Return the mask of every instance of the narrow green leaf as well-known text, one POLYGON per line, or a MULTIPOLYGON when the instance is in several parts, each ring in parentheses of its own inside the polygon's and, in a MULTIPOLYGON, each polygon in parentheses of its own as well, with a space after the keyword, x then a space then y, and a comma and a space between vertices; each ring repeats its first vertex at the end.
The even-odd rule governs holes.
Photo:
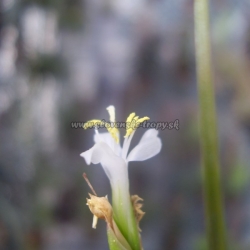
POLYGON ((215 100, 213 83, 211 65, 210 38, 209 25, 209 0, 195 0, 194 5, 195 37, 196 60, 198 87, 200 110, 200 115, 199 119, 200 123, 200 136, 201 140, 202 162, 203 185, 205 205, 206 223, 207 236, 209 249, 214 250, 226 250, 226 237, 224 217, 224 212, 222 199, 220 177, 220 169, 218 151, 217 124, 215 104, 215 100))

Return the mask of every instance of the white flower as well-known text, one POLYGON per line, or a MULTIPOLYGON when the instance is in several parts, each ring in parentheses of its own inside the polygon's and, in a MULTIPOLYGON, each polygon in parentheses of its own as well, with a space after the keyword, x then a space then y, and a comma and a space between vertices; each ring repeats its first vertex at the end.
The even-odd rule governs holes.
MULTIPOLYGON (((133 113, 127 118, 126 125, 126 133, 122 148, 119 143, 119 133, 118 129, 114 127, 110 127, 110 124, 99 120, 92 120, 86 123, 84 127, 85 128, 102 124, 108 129, 108 133, 99 133, 97 129, 95 130, 94 141, 95 143, 93 147, 80 154, 85 160, 88 165, 91 163, 96 164, 101 163, 104 170, 110 181, 112 190, 112 200, 114 213, 114 217, 117 223, 117 225, 126 228, 122 231, 129 231, 133 230, 134 224, 132 212, 129 191, 128 168, 128 162, 133 161, 144 161, 154 156, 159 153, 162 145, 158 136, 158 131, 154 129, 150 129, 146 131, 137 145, 128 153, 130 144, 135 131, 139 124, 149 119, 148 117, 140 118, 133 113)), ((115 110, 114 106, 109 106, 107 109, 109 113, 111 123, 115 124, 115 110)))
MULTIPOLYGON (((134 112, 131 120, 127 119, 127 124, 129 123, 132 125, 127 125, 127 131, 132 129, 131 133, 126 136, 122 147, 116 141, 110 132, 104 133, 99 133, 95 130, 94 140, 95 144, 92 148, 80 154, 85 160, 88 165, 91 163, 96 164, 101 163, 107 175, 111 182, 115 181, 120 176, 119 171, 120 173, 122 167, 118 167, 121 166, 126 165, 131 161, 143 161, 148 159, 154 156, 160 152, 161 146, 161 140, 157 137, 158 131, 154 129, 150 129, 145 132, 137 146, 128 154, 129 147, 136 128, 131 128, 134 120, 133 118, 136 118, 134 112)), ((114 111, 114 107, 109 105, 108 109, 111 118, 111 122, 115 122, 114 111)), ((97 119, 92 121, 98 121, 97 119)), ((138 124, 141 123, 139 120, 138 124)), ((145 118, 141 118, 145 120, 146 120, 145 118)), ((89 123, 91 124, 91 120, 89 123)))

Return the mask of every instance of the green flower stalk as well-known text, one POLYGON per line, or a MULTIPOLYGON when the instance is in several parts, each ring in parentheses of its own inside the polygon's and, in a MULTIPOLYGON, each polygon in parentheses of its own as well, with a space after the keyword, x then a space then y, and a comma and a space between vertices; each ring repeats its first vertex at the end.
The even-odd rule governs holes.
POLYGON ((158 136, 158 131, 154 129, 150 129, 145 132, 137 146, 128 153, 130 144, 136 129, 140 124, 149 119, 148 117, 139 118, 135 113, 130 114, 126 121, 126 133, 122 148, 119 143, 120 139, 119 132, 117 128, 119 124, 115 120, 115 110, 114 106, 109 106, 107 109, 110 116, 110 124, 102 120, 92 120, 85 123, 84 128, 86 129, 91 127, 95 128, 94 142, 95 142, 94 146, 81 154, 88 165, 92 163, 96 164, 100 163, 109 179, 112 191, 112 218, 115 223, 109 223, 108 225, 114 225, 114 227, 108 226, 108 232, 109 244, 111 249, 123 249, 117 246, 122 245, 126 249, 137 250, 141 250, 140 235, 139 233, 138 218, 141 218, 142 213, 138 204, 139 199, 132 196, 133 206, 132 204, 129 190, 128 167, 128 162, 133 161, 143 161, 152 157, 159 153, 161 148, 161 141, 158 136), (97 129, 99 127, 105 127, 109 131, 106 133, 99 133, 97 129), (130 248, 129 248, 122 243, 127 242, 130 248), (118 237, 116 233, 118 230, 121 235, 118 237), (118 240, 122 238, 123 236, 124 240, 118 240), (116 230, 113 229, 117 226, 116 230))
POLYGON ((222 202, 222 198, 220 186, 220 169, 218 157, 218 147, 217 130, 215 104, 214 89, 213 90, 211 63, 210 41, 209 28, 209 15, 208 0, 195 0, 194 7, 195 33, 195 44, 196 52, 197 74, 200 108, 200 132, 202 155, 203 186, 204 192, 206 219, 207 236, 209 249, 214 250, 225 250, 226 248, 224 216, 222 202))

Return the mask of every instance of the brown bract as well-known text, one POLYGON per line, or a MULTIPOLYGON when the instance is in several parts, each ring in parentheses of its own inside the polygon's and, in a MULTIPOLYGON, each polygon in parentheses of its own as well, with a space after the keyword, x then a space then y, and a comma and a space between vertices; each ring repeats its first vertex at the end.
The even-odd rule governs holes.
MULTIPOLYGON (((99 219, 104 219, 111 228, 112 226, 112 207, 107 198, 107 196, 105 197, 98 197, 89 193, 90 199, 87 198, 87 205, 88 205, 91 212, 93 213, 94 217, 96 217, 99 219)), ((94 229, 97 223, 97 221, 96 219, 96 223, 93 223, 93 224, 94 229)), ((95 221, 95 218, 94 219, 95 221)))
POLYGON ((88 204, 90 210, 93 214, 94 215, 93 222, 93 228, 96 228, 97 220, 100 219, 104 219, 107 223, 107 229, 109 234, 112 234, 112 237, 116 240, 121 244, 122 249, 131 250, 131 248, 117 226, 112 216, 113 216, 112 207, 107 198, 107 196, 105 197, 98 197, 89 193, 90 199, 87 198, 87 206, 88 204))
POLYGON ((141 230, 139 226, 139 223, 140 221, 143 217, 145 213, 141 209, 143 205, 142 203, 139 203, 144 200, 137 195, 132 195, 131 198, 131 200, 135 216, 137 223, 138 229, 141 233, 141 230))

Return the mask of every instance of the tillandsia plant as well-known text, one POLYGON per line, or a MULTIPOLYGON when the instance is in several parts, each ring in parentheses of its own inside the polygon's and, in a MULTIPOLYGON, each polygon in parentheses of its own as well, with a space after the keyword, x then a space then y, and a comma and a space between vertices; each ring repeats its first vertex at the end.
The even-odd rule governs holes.
POLYGON ((160 152, 161 148, 161 141, 158 135, 158 131, 154 129, 150 129, 145 132, 138 144, 128 153, 130 144, 136 129, 144 122, 150 118, 148 117, 140 118, 133 113, 129 115, 126 121, 126 133, 124 137, 123 146, 120 146, 120 136, 118 128, 118 124, 115 119, 115 109, 113 105, 107 108, 110 118, 110 123, 103 120, 90 120, 84 124, 84 129, 95 127, 94 142, 94 146, 81 154, 88 165, 92 163, 96 164, 100 163, 109 179, 112 191, 112 206, 108 201, 107 197, 99 197, 92 195, 87 200, 87 204, 94 215, 93 226, 95 228, 97 222, 97 218, 105 219, 107 223, 107 227, 109 246, 111 250, 120 249, 142 250, 140 235, 139 222, 144 214, 141 210, 141 199, 138 195, 130 196, 129 188, 128 167, 128 162, 133 161, 144 161, 154 156, 160 152), (98 127, 106 127, 109 132, 103 133, 98 133, 98 127))

